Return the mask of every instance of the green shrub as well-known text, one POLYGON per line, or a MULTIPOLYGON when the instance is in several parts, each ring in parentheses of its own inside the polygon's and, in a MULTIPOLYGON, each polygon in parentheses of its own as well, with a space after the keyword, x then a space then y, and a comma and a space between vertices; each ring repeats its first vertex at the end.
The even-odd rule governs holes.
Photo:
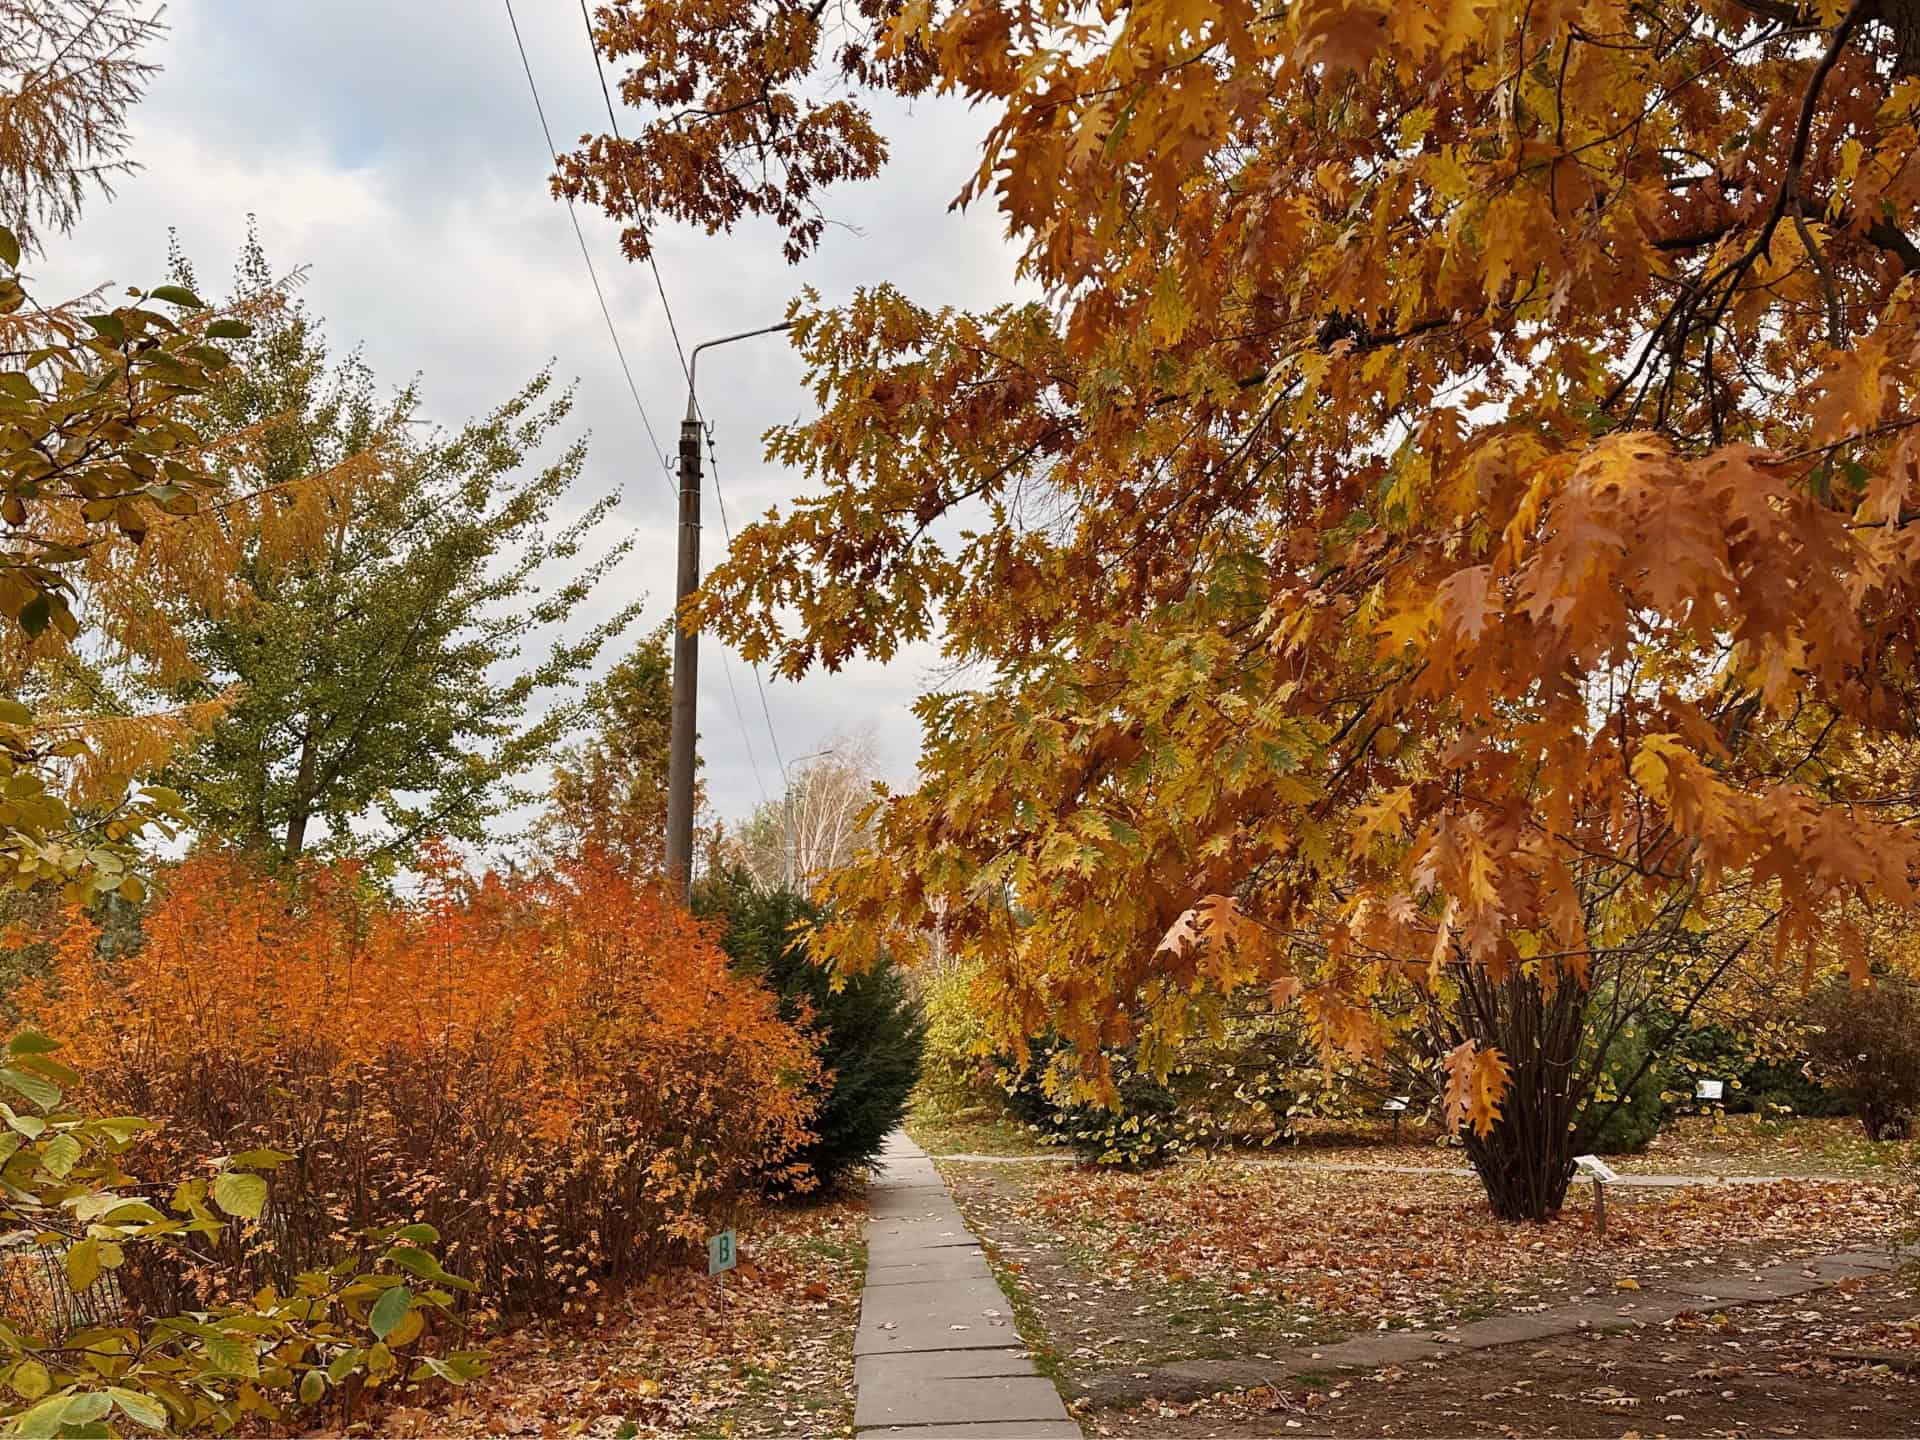
POLYGON ((1725 1094, 1719 1105, 1728 1114, 1756 1113, 1774 1117, 1784 1111, 1800 1116, 1816 1117, 1851 1113, 1846 1096, 1809 1074, 1805 1052, 1793 1053, 1793 1040, 1798 1027, 1787 1027, 1784 1052, 1780 1041, 1773 1042, 1772 1053, 1760 1053, 1752 1038, 1724 1024, 1709 1024, 1692 1029, 1677 1042, 1670 1061, 1667 1087, 1673 1102, 1683 1106, 1691 1100, 1698 1079, 1717 1079, 1725 1082, 1725 1094))
POLYGON ((926 1027, 919 1086, 920 1095, 938 1112, 954 1114, 984 1106, 1002 1110, 1007 1098, 999 1082, 988 1031, 974 993, 974 971, 969 967, 955 964, 916 978, 919 1001, 926 1027))
POLYGON ((900 1124, 921 1069, 926 1027, 898 966, 888 960, 862 974, 838 978, 814 961, 795 934, 795 927, 817 917, 817 909, 804 897, 788 890, 758 891, 739 873, 705 881, 695 899, 696 911, 725 917, 726 931, 720 942, 737 970, 760 977, 778 997, 783 1019, 805 1025, 816 1038, 826 1086, 813 1126, 817 1137, 795 1156, 826 1186, 875 1159, 887 1134, 900 1124))
POLYGON ((1070 1146, 1087 1163, 1137 1169, 1169 1162, 1189 1146, 1180 1106, 1172 1088, 1141 1071, 1126 1053, 1110 1055, 1119 1102, 1110 1108, 1071 1099, 1071 1047, 1050 1036, 1033 1044, 1026 1067, 1007 1066, 1002 1075, 1009 1111, 1052 1143, 1070 1146))
POLYGON ((1642 1152, 1659 1133, 1665 1118, 1666 1070, 1658 1063, 1643 1067, 1650 1046, 1644 1030, 1637 1027, 1618 1036, 1603 1064, 1597 1089, 1585 1108, 1581 1122, 1591 1131, 1582 1138, 1582 1145, 1604 1155, 1642 1152), (1632 1087, 1622 1094, 1622 1087, 1632 1087))
POLYGON ((1181 1138, 1188 1147, 1269 1146, 1292 1135, 1294 1121, 1300 1117, 1347 1118, 1378 1111, 1378 1096, 1362 1097, 1348 1073, 1328 1067, 1298 1010, 1278 1011, 1259 1005, 1238 1007, 1225 1017, 1216 1032, 1183 1043, 1167 1078, 1180 1110, 1181 1138))

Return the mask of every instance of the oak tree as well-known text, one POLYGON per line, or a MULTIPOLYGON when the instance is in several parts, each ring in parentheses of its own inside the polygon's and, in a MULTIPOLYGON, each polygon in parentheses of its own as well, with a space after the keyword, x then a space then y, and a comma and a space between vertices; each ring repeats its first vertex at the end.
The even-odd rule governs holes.
POLYGON ((1446 1032, 1441 1086, 1502 1215, 1541 1215, 1559 1203, 1571 1169, 1564 1059, 1583 1047, 1623 960, 1685 961, 1706 979, 1767 955, 1811 966, 1877 909, 1912 907, 1920 844, 1911 776, 1920 554, 1920 7, 1910 1, 1304 0, 1282 7, 1172 0, 876 0, 850 7, 622 0, 597 12, 602 50, 627 66, 621 95, 653 110, 648 153, 590 138, 555 178, 627 222, 636 255, 663 218, 721 226, 767 214, 807 249, 825 184, 876 169, 879 137, 860 88, 955 94, 988 116, 986 143, 957 200, 996 204, 1037 301, 972 312, 923 306, 884 284, 832 306, 807 293, 792 311, 819 413, 772 432, 770 452, 811 482, 802 499, 740 535, 698 610, 727 639, 792 676, 936 634, 974 683, 924 697, 921 782, 883 804, 870 853, 832 878, 819 948, 854 965, 936 922, 957 954, 977 959, 1005 1030, 1072 1037, 1097 1092, 1103 1050, 1169 1054, 1204 995, 1256 984, 1304 1010, 1326 1048, 1368 1053, 1410 990, 1446 1032))

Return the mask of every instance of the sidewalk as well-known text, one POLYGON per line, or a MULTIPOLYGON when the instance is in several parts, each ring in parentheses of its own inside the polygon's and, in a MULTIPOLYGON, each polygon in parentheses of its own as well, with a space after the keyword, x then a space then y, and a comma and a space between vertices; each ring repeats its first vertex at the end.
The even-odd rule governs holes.
POLYGON ((1079 1440, 1082 1431, 1068 1416, 1053 1382, 1038 1374, 1014 1326, 1011 1307, 930 1159, 903 1134, 896 1131, 883 1152, 883 1169, 868 1188, 873 1219, 867 1225, 868 1269, 856 1342, 856 1428, 861 1440, 896 1437, 900 1440, 1079 1440))

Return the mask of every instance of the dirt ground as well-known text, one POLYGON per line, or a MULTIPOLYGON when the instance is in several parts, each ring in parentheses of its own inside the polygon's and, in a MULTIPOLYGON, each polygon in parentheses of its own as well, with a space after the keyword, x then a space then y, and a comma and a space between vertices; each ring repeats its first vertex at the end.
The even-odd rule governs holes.
POLYGON ((1499 1227, 1485 1221, 1470 1184, 1440 1176, 1311 1175, 1191 1166, 1161 1177, 1129 1177, 1028 1165, 942 1167, 1005 1281, 1024 1335, 1070 1395, 1095 1376, 1126 1374, 1167 1399, 1110 1407, 1082 1399, 1077 1412, 1090 1434, 1124 1436, 1755 1435, 1904 1435, 1920 1433, 1920 1393, 1900 1365, 1835 1358, 1839 1350, 1920 1355, 1914 1275, 1874 1276, 1790 1301, 1713 1310, 1630 1331, 1603 1322, 1615 1300, 1630 1306, 1671 1279, 1750 1273, 1786 1258, 1888 1243, 1900 1226, 1901 1205, 1883 1188, 1793 1184, 1748 1191, 1641 1192, 1620 1198, 1604 1238, 1578 1213, 1547 1227, 1499 1227), (1583 1297, 1607 1302, 1591 1330, 1365 1373, 1299 1368, 1300 1350, 1378 1329, 1459 1325, 1583 1297), (1291 1379, 1194 1401, 1191 1385, 1152 1389, 1160 1368, 1192 1360, 1287 1358, 1291 1379))
POLYGON ((1920 1357, 1910 1319, 1920 1310, 1911 1273, 1862 1281, 1790 1301, 1682 1316, 1664 1326, 1629 1332, 1589 1331, 1544 1342, 1470 1352, 1408 1372, 1399 1368, 1298 1377, 1287 1385, 1234 1392, 1201 1401, 1082 1412, 1081 1420, 1094 1435, 1181 1440, 1191 1437, 1347 1436, 1356 1437, 1523 1436, 1587 1437, 1664 1436, 1896 1437, 1920 1434, 1920 1389, 1913 1374, 1866 1356, 1920 1357))

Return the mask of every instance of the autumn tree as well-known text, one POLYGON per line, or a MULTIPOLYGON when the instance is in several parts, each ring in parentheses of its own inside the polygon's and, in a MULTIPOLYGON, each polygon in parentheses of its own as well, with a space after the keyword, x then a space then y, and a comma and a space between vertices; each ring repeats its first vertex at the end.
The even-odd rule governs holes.
MULTIPOLYGON (((663 872, 671 718, 671 653, 668 627, 664 625, 651 632, 590 688, 585 735, 564 750, 554 765, 546 811, 537 829, 536 841, 549 853, 569 854, 597 848, 642 871, 663 872)), ((696 782, 696 812, 704 806, 703 787, 696 782)))
MULTIPOLYGON (((307 474, 358 471, 355 505, 334 512, 323 543, 291 563, 256 546, 242 547, 235 577, 249 598, 241 607, 207 608, 191 593, 162 598, 195 669, 166 693, 182 703, 232 696, 210 733, 167 772, 199 828, 291 861, 314 843, 403 862, 426 835, 481 840, 488 819, 533 797, 519 779, 548 759, 588 714, 577 686, 602 649, 636 614, 632 604, 564 636, 560 632, 630 548, 618 541, 587 562, 579 558, 618 497, 606 496, 566 521, 554 517, 586 459, 583 441, 564 446, 545 464, 530 461, 564 426, 571 404, 544 373, 490 414, 448 434, 415 435, 412 387, 385 398, 358 353, 332 360, 319 321, 293 299, 261 309, 252 336, 234 345, 238 366, 208 396, 216 424, 257 435, 231 485, 257 489, 307 474)), ((236 269, 236 297, 271 293, 277 281, 256 237, 250 236, 236 269)))
POLYGON ((84 196, 126 170, 127 117, 153 68, 142 48, 159 30, 137 7, 108 0, 82 7, 22 0, 0 10, 0 250, 0 616, 0 769, 9 801, 0 822, 0 874, 18 887, 59 880, 73 897, 142 889, 131 865, 137 836, 170 830, 181 818, 176 795, 140 780, 217 714, 220 701, 153 711, 65 704, 75 691, 42 683, 44 667, 71 662, 138 659, 158 675, 186 677, 193 667, 156 594, 190 595, 211 611, 231 607, 241 596, 233 577, 241 549, 276 558, 299 552, 352 497, 352 474, 302 475, 249 490, 234 485, 253 437, 212 427, 204 396, 233 360, 224 347, 249 333, 245 314, 215 314, 183 285, 131 290, 115 305, 97 292, 68 300, 29 299, 28 259, 75 219, 84 196))
POLYGON ((773 432, 771 455, 807 475, 809 494, 741 535, 698 606, 702 621, 791 676, 935 634, 970 685, 926 696, 920 783, 885 802, 870 851, 832 880, 821 950, 852 965, 939 923, 1013 1038, 1053 1028, 1076 1042, 1096 1092, 1103 1050, 1170 1055, 1202 995, 1256 985, 1301 1008, 1329 1051, 1374 1052, 1409 990, 1447 1027, 1442 1087, 1501 1215, 1540 1216, 1560 1203, 1571 1167, 1566 1046, 1588 1047, 1619 963, 1684 964, 1702 978, 1770 956, 1819 963, 1809 941, 1913 905, 1920 832, 1902 755, 1915 730, 1920 440, 1920 9, 1907 0, 1542 4, 1535 0, 1304 0, 1296 5, 878 0, 825 12, 788 0, 717 11, 700 0, 603 5, 595 33, 650 127, 633 146, 598 136, 561 161, 556 187, 601 201, 641 255, 660 221, 772 219, 804 251, 827 184, 877 170, 884 150, 860 88, 949 92, 987 114, 986 145, 957 199, 996 203, 1037 300, 974 313, 922 306, 884 284, 833 307, 805 294, 792 311, 820 413, 773 432))
POLYGON ((111 182, 136 168, 128 155, 128 116, 157 68, 147 52, 162 30, 156 10, 135 0, 0 0, 0 218, 29 252, 40 250, 46 228, 62 232, 71 229, 90 190, 110 196, 111 182))
POLYGON ((782 794, 757 806, 729 838, 731 852, 761 890, 805 890, 828 872, 849 862, 868 838, 866 818, 874 803, 874 776, 878 767, 876 739, 870 731, 838 737, 818 754, 793 767, 782 794))

